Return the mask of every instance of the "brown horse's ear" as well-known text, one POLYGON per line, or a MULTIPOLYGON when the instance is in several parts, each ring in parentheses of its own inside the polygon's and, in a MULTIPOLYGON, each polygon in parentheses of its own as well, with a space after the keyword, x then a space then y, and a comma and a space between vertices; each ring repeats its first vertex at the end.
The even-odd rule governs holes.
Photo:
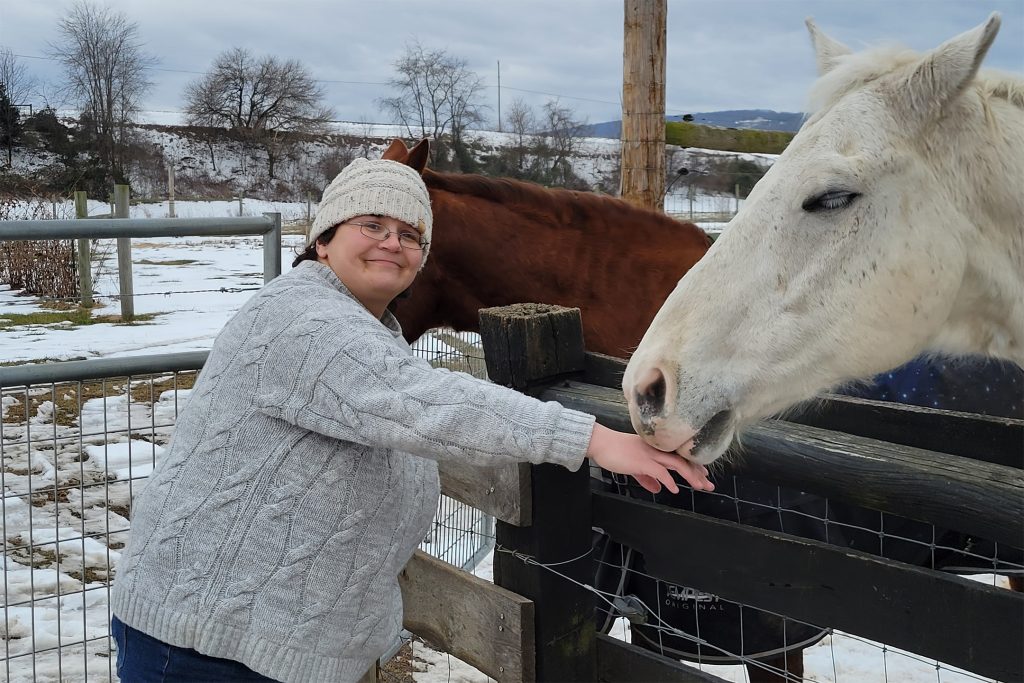
POLYGON ((383 159, 396 161, 401 163, 405 163, 409 155, 409 150, 402 139, 396 137, 390 144, 381 157, 383 159))
POLYGON ((409 151, 407 160, 404 162, 410 167, 422 174, 427 164, 429 152, 429 140, 425 137, 409 151))

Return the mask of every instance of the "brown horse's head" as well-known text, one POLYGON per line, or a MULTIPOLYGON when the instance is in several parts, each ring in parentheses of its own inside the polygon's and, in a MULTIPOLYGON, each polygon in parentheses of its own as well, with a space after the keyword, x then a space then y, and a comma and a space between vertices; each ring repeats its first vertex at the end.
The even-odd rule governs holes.
POLYGON ((400 140, 394 140, 382 157, 403 163, 421 172, 430 194, 434 219, 430 259, 411 288, 408 296, 391 307, 410 342, 432 327, 449 326, 459 330, 478 330, 478 309, 517 303, 541 303, 580 307, 587 349, 617 356, 628 356, 677 282, 711 245, 707 235, 694 225, 603 195, 542 187, 533 183, 468 174, 441 173, 427 169, 428 141, 423 140, 410 149, 400 140))

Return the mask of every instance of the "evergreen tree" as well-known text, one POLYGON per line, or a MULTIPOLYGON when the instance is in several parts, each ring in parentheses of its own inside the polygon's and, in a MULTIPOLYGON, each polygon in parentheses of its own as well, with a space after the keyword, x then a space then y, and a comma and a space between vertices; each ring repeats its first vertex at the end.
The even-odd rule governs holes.
POLYGON ((20 138, 22 131, 22 123, 19 109, 10 100, 4 83, 0 83, 0 143, 7 152, 7 166, 12 166, 12 152, 15 142, 20 138))

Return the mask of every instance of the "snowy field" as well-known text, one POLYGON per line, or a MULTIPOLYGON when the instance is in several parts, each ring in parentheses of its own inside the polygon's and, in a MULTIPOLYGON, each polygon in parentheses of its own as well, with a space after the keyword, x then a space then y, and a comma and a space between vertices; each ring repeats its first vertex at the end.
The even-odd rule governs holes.
MULTIPOLYGON (((106 581, 108 567, 116 567, 129 523, 124 515, 131 493, 139 489, 170 434, 178 404, 187 399, 188 389, 173 390, 168 377, 151 388, 144 385, 109 387, 104 397, 71 396, 61 387, 55 396, 12 395, 3 397, 4 420, 20 409, 27 419, 2 423, 3 452, 4 588, 6 608, 1 626, 6 656, 0 670, 10 681, 111 681, 106 581), (68 399, 79 407, 69 419, 55 403, 68 399), (52 648, 63 647, 60 661, 52 648), (33 651, 39 656, 16 657, 33 651)), ((209 349, 217 332, 235 310, 262 284, 262 246, 260 238, 170 238, 132 241, 137 313, 155 313, 153 320, 141 325, 25 325, 0 334, 0 360, 95 358, 209 349)), ((857 638, 835 634, 805 652, 807 679, 840 683, 956 683, 986 680, 857 638)), ((423 670, 414 674, 416 681, 487 681, 487 677, 451 657, 416 644, 414 649, 423 670)), ((97 262, 96 288, 109 313, 117 313, 117 302, 107 297, 117 291, 114 256, 97 262)), ((41 301, 5 289, 0 292, 0 314, 42 311, 41 301)), ((178 215, 231 215, 232 206, 178 204, 178 215)), ((252 201, 252 214, 276 209, 295 220, 304 220, 306 205, 264 206, 252 201)), ((703 668, 730 681, 747 681, 743 666, 707 666, 703 668)), ((286 234, 281 257, 286 271, 301 236, 286 234)), ((133 215, 160 215, 156 205, 133 206, 133 215)), ((490 579, 490 557, 478 567, 477 574, 490 579)), ((613 632, 628 638, 623 622, 613 632)), ((987 575, 978 579, 990 582, 1004 581, 987 575)), ((90 210, 97 213, 106 211, 102 204, 90 210)))

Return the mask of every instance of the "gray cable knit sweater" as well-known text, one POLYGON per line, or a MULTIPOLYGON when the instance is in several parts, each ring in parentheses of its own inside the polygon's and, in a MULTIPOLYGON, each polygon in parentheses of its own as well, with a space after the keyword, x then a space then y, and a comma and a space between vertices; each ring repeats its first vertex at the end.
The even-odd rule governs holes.
POLYGON ((267 676, 290 683, 357 680, 396 640, 403 620, 398 575, 429 528, 440 495, 436 460, 449 459, 473 465, 497 465, 516 461, 553 462, 575 470, 582 464, 594 417, 432 366, 413 356, 390 312, 378 321, 348 291, 328 266, 306 261, 265 286, 231 319, 218 338, 178 422, 170 445, 133 505, 131 533, 113 584, 112 610, 123 622, 162 641, 217 657, 234 659, 267 676))

